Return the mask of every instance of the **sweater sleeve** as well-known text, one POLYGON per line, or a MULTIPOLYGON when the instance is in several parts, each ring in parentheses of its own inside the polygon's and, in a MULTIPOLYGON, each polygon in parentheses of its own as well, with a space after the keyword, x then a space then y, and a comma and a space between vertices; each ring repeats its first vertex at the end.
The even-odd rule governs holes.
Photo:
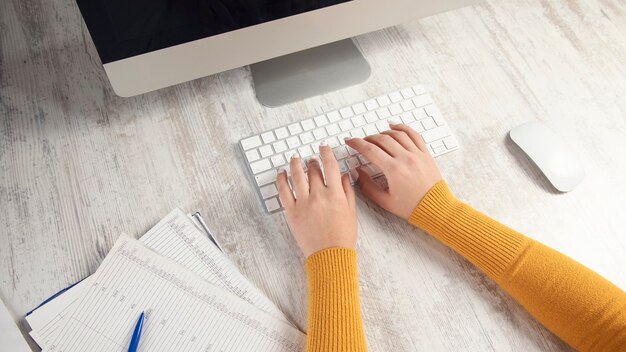
POLYGON ((362 352, 367 350, 360 307, 356 252, 354 249, 340 248, 329 248, 316 253, 307 258, 306 265, 309 293, 308 306, 307 352, 362 352))
POLYGON ((445 182, 441 181, 432 188, 412 213, 408 222, 423 229, 467 259, 492 279, 515 299, 542 324, 578 351, 626 351, 626 293, 599 275, 572 259, 499 223, 459 201, 453 196, 445 182))

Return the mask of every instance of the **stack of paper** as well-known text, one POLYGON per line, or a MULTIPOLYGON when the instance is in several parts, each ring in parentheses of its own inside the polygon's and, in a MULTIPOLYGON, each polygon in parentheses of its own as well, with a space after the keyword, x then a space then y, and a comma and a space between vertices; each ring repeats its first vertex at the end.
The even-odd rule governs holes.
POLYGON ((280 310, 246 279, 181 210, 175 209, 138 241, 122 235, 96 272, 81 282, 28 315, 26 319, 32 328, 31 335, 44 351, 127 351, 135 322, 142 311, 146 315, 139 350, 146 351, 303 351, 306 336, 290 324, 280 310))

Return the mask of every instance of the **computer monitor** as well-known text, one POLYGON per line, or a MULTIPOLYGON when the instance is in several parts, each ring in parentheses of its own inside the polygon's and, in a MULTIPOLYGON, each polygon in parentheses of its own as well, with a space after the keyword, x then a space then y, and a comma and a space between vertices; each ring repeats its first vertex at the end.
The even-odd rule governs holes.
POLYGON ((284 104, 308 96, 356 83, 369 75, 369 68, 350 40, 340 40, 473 3, 477 0, 214 0, 76 0, 115 94, 124 97, 129 97, 254 63, 261 63, 252 68, 257 95, 263 104, 272 106, 284 104), (313 78, 311 84, 301 83, 313 78), (328 43, 335 43, 329 46, 321 46, 328 43))

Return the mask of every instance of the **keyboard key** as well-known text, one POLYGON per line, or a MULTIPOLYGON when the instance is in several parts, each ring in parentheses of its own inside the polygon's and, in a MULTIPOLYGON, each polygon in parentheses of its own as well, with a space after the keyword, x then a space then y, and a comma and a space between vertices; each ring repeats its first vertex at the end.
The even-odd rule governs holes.
POLYGON ((361 115, 354 117, 351 120, 354 126, 354 127, 358 127, 362 126, 366 124, 365 118, 361 115))
POLYGON ((421 122, 425 130, 429 130, 435 128, 436 126, 435 122, 431 119, 433 118, 428 118, 421 120, 421 122))
POLYGON ((380 120, 381 119, 385 119, 391 116, 391 114, 387 108, 383 107, 383 108, 377 110, 376 112, 380 120))
POLYGON ((341 120, 341 116, 338 111, 333 111, 329 113, 328 112, 327 116, 330 122, 336 122, 340 120, 341 120))
POLYGON ((350 136, 354 138, 363 138, 366 136, 363 129, 362 128, 358 128, 358 129, 353 130, 350 132, 350 136))
POLYGON ((360 166, 361 166, 359 161, 358 158, 353 156, 347 159, 346 158, 346 163, 349 169, 355 169, 360 166))
POLYGON ((312 119, 309 119, 302 121, 301 124, 304 130, 305 131, 309 131, 315 128, 316 126, 313 120, 312 119))
POLYGON ((408 124, 414 122, 415 120, 415 119, 412 113, 408 112, 406 112, 400 115, 400 117, 404 124, 408 124))
POLYGON ((425 88, 421 85, 417 85, 413 87, 412 88, 413 92, 414 90, 415 95, 421 95, 426 93, 426 92, 425 88))
POLYGON ((341 174, 343 174, 349 172, 349 169, 345 162, 346 161, 341 160, 339 161, 338 162, 339 166, 339 170, 341 174))
POLYGON ((391 104, 391 101, 388 96, 382 96, 377 98, 376 99, 377 103, 382 107, 382 106, 386 106, 391 104))
POLYGON ((362 165, 366 165, 370 163, 370 162, 367 158, 362 155, 358 155, 359 161, 360 161, 362 165))
POLYGON ((279 154, 275 155, 270 158, 273 166, 275 167, 279 167, 285 165, 286 163, 286 161, 282 154, 279 154))
POLYGON ((357 173, 356 169, 351 169, 349 172, 350 182, 351 184, 355 184, 358 179, 358 171, 357 173))
POLYGON ((401 118, 400 120, 399 116, 395 116, 388 119, 387 120, 388 124, 398 124, 402 123, 401 118))
POLYGON ((408 100, 401 102, 401 106, 404 111, 409 111, 415 109, 415 106, 412 101, 408 100))
POLYGON ((387 121, 380 121, 376 123, 376 127, 380 133, 381 133, 385 131, 390 130, 390 129, 389 125, 387 121))
POLYGON ((373 111, 371 111, 364 114, 364 117, 367 123, 373 123, 379 120, 377 113, 373 111))
POLYGON ((302 132, 302 127, 299 122, 288 126, 289 133, 292 135, 296 135, 302 132))
POLYGON ((393 115, 398 115, 402 113, 403 112, 402 108, 399 103, 398 105, 397 103, 389 106, 389 110, 392 116, 393 115))
POLYGON ((278 200, 278 198, 272 198, 265 201, 266 208, 268 212, 272 212, 281 208, 280 204, 278 200))
POLYGON ((273 167, 268 159, 262 159, 264 160, 257 161, 250 164, 251 169, 254 175, 255 174, 271 169, 273 167))
POLYGON ((413 111, 412 112, 416 120, 420 120, 428 117, 424 109, 417 109, 413 111))
POLYGON ((434 129, 428 130, 423 132, 422 135, 423 138, 426 143, 430 143, 436 140, 438 140, 448 136, 453 135, 452 134, 448 126, 443 126, 434 129))
POLYGON ((319 152, 319 148, 321 144, 321 142, 315 142, 311 144, 311 147, 315 153, 318 153, 319 152))
POLYGON ((286 140, 289 149, 293 149, 301 145, 300 139, 297 137, 291 137, 286 140))
POLYGON ((290 150, 284 153, 284 154, 287 161, 289 162, 290 159, 295 155, 299 156, 298 151, 296 150, 290 150))
POLYGON ((273 146, 276 153, 280 153, 283 152, 288 149, 287 144, 284 142, 286 141, 281 141, 274 143, 273 146))
POLYGON ((454 137, 450 136, 451 137, 446 137, 443 141, 447 149, 452 149, 458 147, 458 144, 454 137))
POLYGON ((269 145, 265 145, 261 147, 260 146, 259 150, 262 158, 265 158, 275 153, 273 151, 271 146, 269 145))
POLYGON ((252 162, 260 159, 259 153, 258 153, 257 149, 253 149, 246 152, 245 153, 248 162, 252 162))
POLYGON ((349 154, 346 147, 344 146, 340 146, 333 149, 333 152, 337 160, 339 160, 347 158, 349 155, 349 154))
POLYGON ((338 137, 332 137, 330 138, 325 140, 325 142, 329 147, 334 148, 339 146, 340 144, 338 139, 336 138, 338 137))
POLYGON ((411 123, 409 124, 409 128, 410 127, 417 132, 420 133, 424 131, 424 129, 420 122, 418 120, 417 122, 411 123))
POLYGON ((289 133, 287 129, 288 128, 282 127, 277 129, 274 132, 278 140, 279 139, 283 139, 289 137, 289 133))
POLYGON ((342 132, 343 131, 347 131, 353 128, 354 127, 350 120, 343 120, 339 122, 339 126, 342 132))
POLYGON ((430 146, 434 149, 440 149, 442 146, 445 150, 445 146, 443 141, 441 139, 430 144, 430 146))
POLYGON ((438 108, 433 104, 424 107, 424 110, 427 115, 431 116, 437 125, 437 126, 441 126, 445 124, 445 122, 438 108))
POLYGON ((265 199, 276 196, 278 195, 278 191, 276 185, 272 183, 273 184, 270 184, 260 188, 260 192, 262 196, 263 199, 265 199))
POLYGON ((315 139, 317 140, 321 140, 328 136, 328 134, 324 128, 319 128, 315 130, 314 129, 313 134, 315 139))
POLYGON ((367 100, 364 104, 367 109, 371 111, 376 109, 380 106, 379 105, 375 99, 369 99, 371 100, 367 100))
POLYGON ((261 136, 262 139, 264 144, 268 144, 275 141, 276 140, 273 132, 271 131, 270 131, 263 133, 261 136))
POLYGON ((415 96, 415 94, 411 88, 405 88, 407 89, 402 89, 400 92, 403 97, 403 98, 408 99, 414 96, 415 96))
POLYGON ((258 147, 258 146, 262 145, 261 137, 257 136, 253 136, 253 137, 248 138, 241 141, 241 144, 244 150, 247 150, 258 147))
POLYGON ((440 141, 437 142, 430 145, 430 146, 433 155, 437 155, 442 153, 446 151, 446 146, 445 148, 444 144, 440 141))
POLYGON ((258 186, 263 186, 267 184, 272 183, 276 180, 277 175, 277 171, 276 169, 272 169, 272 170, 262 173, 258 174, 254 176, 258 186))
POLYGON ((329 123, 328 119, 327 119, 326 115, 319 115, 314 118, 314 120, 317 126, 320 127, 325 125, 329 123))
POLYGON ((349 133, 343 132, 344 133, 340 133, 337 137, 341 145, 344 145, 345 143, 345 138, 351 137, 349 133))
POLYGON ((363 113, 367 112, 367 109, 363 103, 358 103, 352 106, 352 108, 356 115, 365 114, 363 113))
POLYGON ((400 93, 401 92, 394 92, 389 94, 389 99, 390 97, 391 102, 396 103, 404 99, 400 93))
POLYGON ((339 110, 340 113, 343 118, 349 118, 355 115, 351 107, 346 107, 339 110))
POLYGON ((313 142, 314 140, 313 134, 310 132, 306 132, 302 134, 301 133, 300 138, 303 144, 308 144, 313 142))
POLYGON ((372 124, 364 127, 363 129, 366 136, 374 135, 379 133, 378 130, 374 124, 372 124))
POLYGON ((332 124, 327 126, 326 125, 326 130, 328 133, 328 135, 332 135, 330 136, 337 134, 341 132, 338 125, 336 124, 332 124))
POLYGON ((299 148, 298 151, 301 157, 302 158, 306 158, 314 154, 314 153, 311 147, 307 145, 299 148))
POLYGON ((437 126, 441 126, 445 125, 445 122, 441 114, 437 114, 431 117, 433 118, 433 119, 437 125, 437 126))
POLYGON ((413 98, 412 101, 416 107, 422 107, 433 103, 433 102, 430 96, 426 94, 422 94, 424 95, 419 95, 413 98))

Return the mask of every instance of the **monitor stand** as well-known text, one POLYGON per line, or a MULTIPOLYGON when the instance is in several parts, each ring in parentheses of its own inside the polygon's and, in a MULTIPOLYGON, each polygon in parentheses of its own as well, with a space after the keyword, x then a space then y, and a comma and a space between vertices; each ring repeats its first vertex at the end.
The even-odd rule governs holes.
POLYGON ((369 77, 371 70, 369 65, 350 38, 317 47, 250 65, 257 98, 261 104, 270 107, 276 107, 305 99, 311 97, 361 83, 369 77))

